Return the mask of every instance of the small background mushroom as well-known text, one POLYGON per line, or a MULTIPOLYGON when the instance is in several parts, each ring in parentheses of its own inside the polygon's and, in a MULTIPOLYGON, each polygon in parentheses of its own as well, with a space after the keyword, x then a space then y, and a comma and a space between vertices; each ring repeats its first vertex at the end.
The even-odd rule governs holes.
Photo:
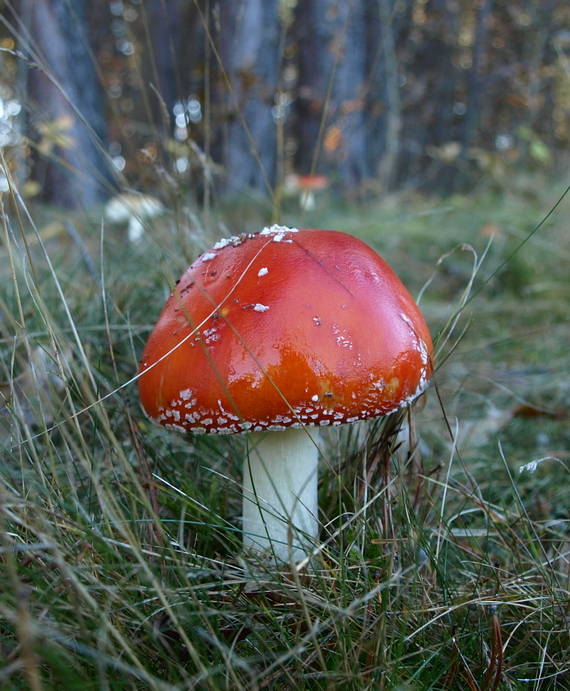
POLYGON ((131 193, 124 193, 116 196, 109 200, 105 207, 105 218, 112 223, 128 223, 128 238, 131 243, 135 243, 139 242, 143 235, 145 222, 158 216, 164 212, 164 208, 161 202, 154 197, 147 195, 131 193))

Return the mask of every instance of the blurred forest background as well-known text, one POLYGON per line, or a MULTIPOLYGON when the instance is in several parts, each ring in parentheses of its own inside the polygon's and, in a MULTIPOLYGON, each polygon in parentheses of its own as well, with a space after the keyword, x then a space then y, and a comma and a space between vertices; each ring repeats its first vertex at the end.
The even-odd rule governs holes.
POLYGON ((0 689, 244 689, 451 689, 565 691, 569 689, 570 539, 569 513, 570 410, 568 174, 570 159, 570 2, 566 0, 0 0, 0 689), (319 489, 320 534, 314 571, 298 574, 242 552, 242 471, 249 441, 241 435, 182 437, 149 422, 140 409, 135 383, 139 355, 169 292, 188 264, 220 238, 257 230, 270 223, 346 230, 381 252, 420 304, 436 344, 434 384, 416 406, 376 423, 323 433, 319 489))
POLYGON ((520 171, 558 172, 567 167, 570 138, 570 5, 563 0, 181 0, 0 0, 0 149, 2 156, 0 191, 7 192, 9 175, 24 195, 67 208, 89 209, 126 188, 151 194, 170 206, 182 197, 202 205, 221 198, 266 198, 274 202, 314 174, 336 194, 354 201, 405 189, 442 193, 464 190, 480 178, 498 186, 520 171))

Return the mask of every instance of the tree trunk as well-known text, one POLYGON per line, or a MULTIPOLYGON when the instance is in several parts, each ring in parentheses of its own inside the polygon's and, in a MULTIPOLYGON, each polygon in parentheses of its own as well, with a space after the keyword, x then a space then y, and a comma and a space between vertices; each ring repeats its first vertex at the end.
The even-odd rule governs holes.
MULTIPOLYGON (((457 3, 446 0, 429 0, 415 7, 421 9, 421 16, 408 15, 405 39, 400 49, 405 70, 405 85, 402 91, 402 126, 398 178, 407 184, 443 187, 454 184, 458 177, 454 160, 448 163, 433 157, 435 150, 458 140, 463 116, 460 103, 457 115, 454 111, 455 102, 464 100, 458 84, 461 78, 461 71, 457 66, 457 45, 460 9, 457 3)), ((447 150, 454 151, 458 144, 454 144, 447 150)))
POLYGON ((214 138, 212 149, 214 159, 224 167, 223 194, 234 197, 247 189, 271 195, 276 173, 276 130, 273 112, 279 74, 279 29, 278 0, 222 0, 213 4, 211 26, 215 36, 213 95, 212 93, 214 138))
POLYGON ((395 177, 400 152, 401 112, 399 68, 397 50, 397 30, 394 13, 396 6, 396 0, 367 0, 368 5, 367 12, 366 30, 368 50, 367 65, 367 77, 369 85, 366 113, 368 140, 368 164, 369 174, 377 179, 377 187, 381 192, 391 187, 395 177))
POLYGON ((35 131, 31 138, 37 140, 40 153, 35 162, 34 176, 41 185, 43 200, 69 208, 87 208, 97 203, 106 196, 109 179, 109 165, 102 148, 105 137, 105 125, 100 89, 89 45, 86 15, 86 0, 23 0, 19 17, 26 25, 27 32, 20 38, 23 49, 30 57, 33 64, 28 73, 29 122, 35 131))
POLYGON ((529 4, 529 13, 533 20, 532 24, 533 28, 526 47, 527 56, 525 62, 527 63, 528 77, 526 99, 528 106, 528 126, 533 130, 536 126, 539 114, 543 108, 543 96, 540 91, 544 89, 545 78, 541 75, 541 71, 544 66, 552 36, 553 18, 558 0, 543 0, 540 4, 529 4))
POLYGON ((367 177, 367 144, 364 105, 367 91, 366 72, 366 14, 363 0, 305 0, 298 3, 295 17, 298 40, 298 97, 296 103, 296 130, 297 140, 296 167, 298 173, 320 172, 330 176, 345 189, 355 190, 367 177))
POLYGON ((466 155, 467 150, 476 139, 479 125, 483 118, 484 101, 483 96, 484 81, 483 74, 483 65, 487 51, 488 35, 488 25, 492 7, 492 0, 480 0, 476 21, 475 35, 474 37, 471 68, 467 82, 467 110, 464 125, 462 141, 462 156, 466 155))
POLYGON ((181 0, 170 0, 167 6, 165 0, 151 0, 147 3, 148 37, 149 43, 146 57, 149 61, 150 72, 146 77, 153 85, 155 93, 149 95, 152 106, 153 123, 166 137, 171 135, 173 116, 173 109, 177 100, 190 95, 183 92, 181 83, 182 71, 177 63, 181 57, 180 32, 183 26, 181 0))

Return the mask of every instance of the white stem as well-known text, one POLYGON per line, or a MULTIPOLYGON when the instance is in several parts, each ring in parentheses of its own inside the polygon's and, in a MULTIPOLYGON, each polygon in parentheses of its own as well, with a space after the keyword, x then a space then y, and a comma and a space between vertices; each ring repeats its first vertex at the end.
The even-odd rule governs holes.
POLYGON ((315 206, 315 198, 313 190, 306 190, 301 193, 300 202, 301 209, 307 211, 314 210, 315 206))
POLYGON ((316 443, 317 433, 306 428, 275 432, 250 433, 248 441, 249 455, 244 462, 243 501, 243 546, 271 553, 271 546, 276 557, 283 561, 299 561, 306 556, 308 547, 316 540, 318 534, 317 479, 319 450, 316 443))
POLYGON ((129 220, 128 229, 128 238, 131 243, 138 243, 141 239, 143 235, 144 231, 144 227, 142 221, 137 217, 131 216, 129 220))

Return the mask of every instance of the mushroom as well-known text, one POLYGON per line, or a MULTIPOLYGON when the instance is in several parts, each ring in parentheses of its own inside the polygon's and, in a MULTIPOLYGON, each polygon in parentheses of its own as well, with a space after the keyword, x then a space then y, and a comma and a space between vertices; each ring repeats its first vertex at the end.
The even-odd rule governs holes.
POLYGON ((161 202, 157 199, 151 196, 131 193, 124 193, 114 197, 106 204, 105 211, 105 218, 112 223, 121 223, 128 222, 128 238, 130 242, 135 243, 139 242, 143 234, 145 221, 156 217, 165 211, 161 202))
POLYGON ((243 540, 246 547, 264 551, 271 549, 278 560, 295 561, 303 559, 318 537, 317 492, 317 430, 322 426, 336 426, 385 415, 412 402, 425 389, 432 371, 432 345, 429 331, 416 303, 390 267, 372 248, 346 233, 326 230, 300 230, 275 225, 258 233, 221 240, 189 266, 166 303, 141 357, 139 385, 141 403, 152 421, 183 432, 211 434, 247 433, 249 452, 243 469, 243 540))
POLYGON ((300 175, 294 173, 287 176, 286 181, 286 187, 287 191, 299 194, 299 202, 302 209, 308 211, 315 209, 315 192, 321 191, 327 189, 329 185, 329 181, 327 176, 314 174, 300 175))

